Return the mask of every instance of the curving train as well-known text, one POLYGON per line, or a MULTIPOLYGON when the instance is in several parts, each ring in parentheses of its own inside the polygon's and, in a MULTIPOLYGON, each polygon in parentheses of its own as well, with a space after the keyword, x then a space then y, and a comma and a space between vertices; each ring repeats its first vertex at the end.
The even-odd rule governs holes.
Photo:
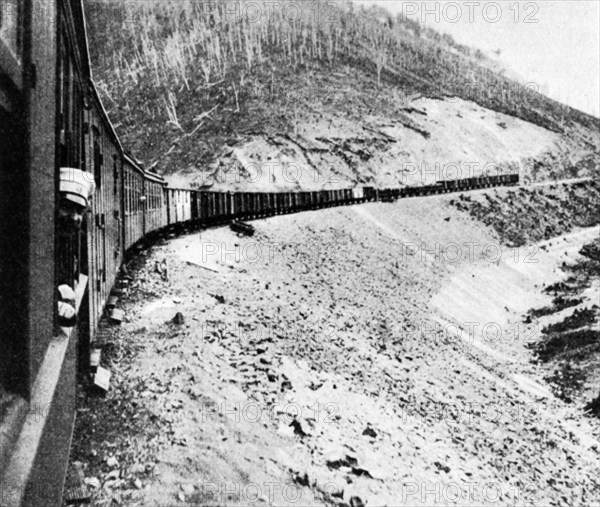
POLYGON ((392 201, 401 198, 519 183, 518 173, 447 181, 425 186, 384 189, 366 187, 283 193, 225 192, 169 188, 162 177, 142 168, 122 146, 105 111, 91 77, 83 4, 78 0, 4 0, 0 2, 0 246, 0 320, 3 326, 0 347, 0 505, 60 505, 76 408, 75 397, 77 370, 89 355, 88 346, 95 333, 127 250, 148 236, 169 228, 203 227, 226 222, 371 201, 392 201), (93 177, 96 190, 81 233, 64 249, 57 231, 58 175, 61 167, 81 168, 93 177), (78 326, 61 330, 56 326, 56 283, 65 260, 57 257, 67 250, 74 281, 78 326))

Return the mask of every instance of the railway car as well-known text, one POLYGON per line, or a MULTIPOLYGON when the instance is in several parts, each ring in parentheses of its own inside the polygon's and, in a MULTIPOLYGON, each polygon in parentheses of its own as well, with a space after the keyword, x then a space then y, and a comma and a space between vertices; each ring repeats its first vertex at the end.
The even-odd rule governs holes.
POLYGON ((274 193, 270 192, 269 192, 265 194, 266 198, 265 211, 264 217, 272 216, 275 212, 275 206, 274 193))
POLYGON ((281 192, 276 194, 277 212, 275 212, 279 215, 284 214, 286 209, 285 195, 286 194, 281 192))
MULTIPOLYGON (((192 223, 196 226, 200 227, 200 213, 199 198, 198 191, 191 191, 191 217, 192 223)), ((164 190, 163 193, 164 196, 164 190)))
POLYGON ((233 192, 220 192, 220 198, 223 203, 222 221, 228 221, 236 213, 233 192))
POLYGON ((289 195, 290 205, 290 211, 288 212, 294 212, 298 210, 300 206, 300 193, 298 192, 289 192, 288 195, 289 195))
POLYGON ((234 218, 238 219, 242 219, 245 215, 246 209, 245 197, 245 193, 240 192, 236 192, 234 196, 235 210, 233 214, 234 218))
POLYGON ((364 192, 364 187, 355 187, 351 189, 353 202, 358 203, 362 202, 365 197, 364 192))
POLYGON ((191 221, 191 191, 186 189, 179 189, 178 221, 185 223, 191 221))
POLYGON ((237 214, 236 209, 237 203, 233 202, 237 199, 237 195, 226 192, 202 191, 198 194, 200 220, 202 224, 211 225, 222 223, 232 218, 237 214))
POLYGON ((260 217, 267 217, 271 216, 273 207, 271 197, 272 194, 269 192, 262 192, 261 195, 261 210, 260 217))
POLYGON ((253 218, 257 216, 259 212, 259 194, 255 192, 249 192, 248 195, 249 202, 248 205, 249 206, 248 213, 248 218, 253 218))
POLYGON ((123 161, 124 229, 124 246, 125 250, 129 249, 141 239, 144 235, 144 220, 145 204, 144 187, 145 177, 144 172, 134 159, 129 154, 124 154, 123 161))
POLYGON ((69 276, 77 275, 76 310, 80 310, 87 284, 84 261, 85 232, 64 244, 57 234, 57 210, 60 166, 85 168, 83 98, 89 73, 85 28, 81 3, 74 1, 41 2, 8 0, 0 3, 0 178, 0 277, 2 285, 0 307, 3 331, 0 340, 0 402, 3 408, 0 423, 0 485, 3 505, 60 505, 75 411, 75 386, 77 327, 62 329, 56 328, 56 284, 64 264, 69 270, 69 276))
POLYGON ((86 345, 93 335, 117 276, 118 270, 123 260, 123 220, 122 197, 123 161, 121 145, 96 91, 92 85, 89 91, 88 106, 85 110, 84 146, 85 158, 82 163, 94 176, 96 191, 91 203, 86 232, 87 256, 82 263, 88 277, 88 295, 84 309, 83 321, 87 321, 87 329, 80 339, 81 346, 80 355, 82 367, 86 365, 86 351, 90 348, 86 345))
POLYGON ((192 220, 192 203, 191 190, 178 188, 171 188, 167 187, 165 191, 168 212, 167 215, 167 221, 170 226, 183 226, 192 220))
POLYGON ((322 202, 321 204, 322 196, 322 191, 316 190, 314 190, 310 192, 310 199, 311 205, 310 209, 316 210, 322 207, 322 202))
MULTIPOLYGON (((164 179, 160 176, 147 170, 144 174, 144 222, 144 235, 148 235, 153 233, 167 225, 167 209, 164 200, 165 191, 164 193, 165 184, 164 179)), ((197 193, 189 191, 190 195, 190 219, 192 219, 192 209, 196 208, 192 204, 192 197, 197 193)))
POLYGON ((369 186, 365 186, 364 188, 363 186, 363 195, 366 201, 369 202, 377 201, 378 199, 377 191, 378 190, 373 187, 369 186))

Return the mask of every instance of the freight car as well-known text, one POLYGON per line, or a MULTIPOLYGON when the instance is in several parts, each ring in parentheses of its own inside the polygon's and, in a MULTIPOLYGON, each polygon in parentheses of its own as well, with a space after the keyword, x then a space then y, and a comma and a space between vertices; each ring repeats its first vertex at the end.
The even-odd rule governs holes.
POLYGON ((12 7, 0 15, 0 208, 2 215, 0 222, 0 317, 3 327, 0 350, 0 485, 3 505, 60 505, 74 419, 77 356, 81 370, 86 371, 89 345, 105 309, 126 252, 143 239, 161 232, 208 226, 308 210, 503 185, 518 184, 518 174, 445 181, 423 187, 382 189, 362 187, 294 192, 219 192, 168 187, 162 177, 144 169, 121 145, 91 78, 82 2, 75 0, 47 0, 43 2, 7 0, 0 5, 12 7), (64 240, 57 232, 58 175, 62 166, 84 169, 95 182, 95 194, 79 234, 64 240), (56 326, 56 288, 66 269, 76 293, 77 327, 61 329, 56 326))

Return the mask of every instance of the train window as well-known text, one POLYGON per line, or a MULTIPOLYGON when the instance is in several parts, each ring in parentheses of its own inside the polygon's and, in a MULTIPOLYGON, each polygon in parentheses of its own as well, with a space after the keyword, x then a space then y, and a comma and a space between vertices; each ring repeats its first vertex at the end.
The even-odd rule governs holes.
POLYGON ((15 0, 0 0, 0 40, 14 59, 20 63, 22 38, 21 33, 22 2, 15 0))
POLYGON ((102 179, 101 176, 101 168, 102 156, 100 146, 97 141, 94 141, 94 176, 96 183, 97 187, 100 188, 102 179))
MULTIPOLYGON (((72 111, 72 156, 76 167, 81 167, 81 157, 80 150, 83 137, 81 128, 82 118, 81 120, 82 112, 82 107, 73 107, 71 113, 72 111)), ((80 88, 76 82, 73 89, 73 104, 82 104, 82 97, 80 88)))
POLYGON ((101 149, 100 145, 98 141, 100 138, 100 132, 97 127, 93 126, 92 128, 94 141, 93 144, 93 155, 94 177, 97 188, 100 189, 102 180, 102 156, 101 149))
POLYGON ((117 156, 113 154, 113 192, 116 197, 118 194, 118 189, 119 173, 118 169, 117 156))
POLYGON ((126 213, 129 213, 130 209, 130 194, 129 175, 129 171, 125 169, 124 173, 125 193, 125 208, 126 213))
POLYGON ((133 184, 133 180, 131 172, 128 173, 129 185, 129 199, 128 197, 129 203, 129 210, 131 214, 134 211, 133 202, 133 195, 134 191, 133 184))
POLYGON ((131 173, 132 172, 128 171, 128 208, 130 213, 133 212, 133 185, 131 173))

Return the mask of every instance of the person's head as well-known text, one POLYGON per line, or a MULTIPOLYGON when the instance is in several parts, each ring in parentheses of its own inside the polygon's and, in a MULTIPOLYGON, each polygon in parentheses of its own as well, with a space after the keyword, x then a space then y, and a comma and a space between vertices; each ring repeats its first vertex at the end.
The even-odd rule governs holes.
POLYGON ((59 229, 61 233, 66 234, 74 233, 80 229, 85 212, 89 205, 89 201, 94 191, 95 187, 92 175, 78 169, 70 168, 60 168, 59 200, 58 211, 59 229))
POLYGON ((72 201, 61 195, 58 210, 59 229, 65 233, 73 233, 80 229, 83 220, 83 216, 86 211, 86 207, 72 201))

